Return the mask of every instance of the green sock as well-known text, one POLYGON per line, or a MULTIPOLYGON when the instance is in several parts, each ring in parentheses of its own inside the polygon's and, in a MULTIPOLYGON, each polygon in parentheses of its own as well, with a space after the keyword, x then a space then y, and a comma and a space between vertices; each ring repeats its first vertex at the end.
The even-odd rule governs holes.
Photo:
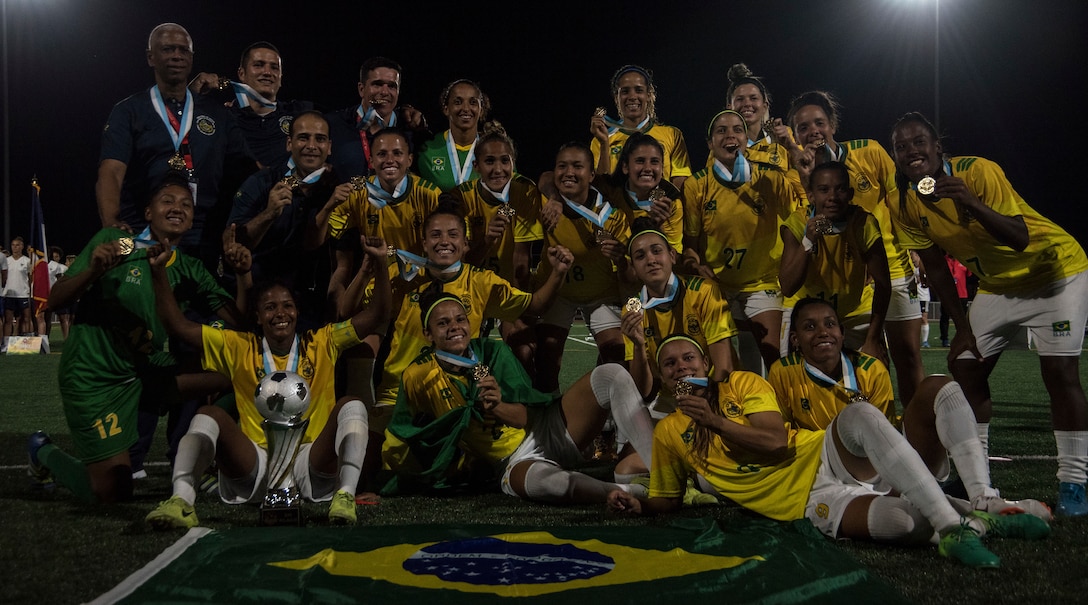
POLYGON ((56 482, 68 489, 77 497, 89 503, 95 503, 97 499, 91 488, 89 477, 86 467, 82 461, 68 454, 53 444, 45 444, 37 453, 38 460, 50 470, 56 482))

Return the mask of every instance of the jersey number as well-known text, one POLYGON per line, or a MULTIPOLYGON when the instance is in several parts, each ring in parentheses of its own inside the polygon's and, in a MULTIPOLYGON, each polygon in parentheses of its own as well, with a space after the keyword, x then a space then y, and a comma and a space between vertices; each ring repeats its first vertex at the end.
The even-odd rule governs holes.
POLYGON ((573 265, 566 275, 566 283, 569 283, 573 278, 573 281, 584 281, 585 279, 584 271, 582 267, 577 265, 573 265))
POLYGON ((725 268, 731 269, 733 268, 740 269, 745 255, 748 249, 734 249, 729 247, 725 247, 722 252, 724 259, 724 264, 725 268), (736 264, 734 268, 732 263, 735 257, 736 259, 736 264))
POLYGON ((109 437, 113 437, 122 433, 122 429, 118 425, 120 421, 116 413, 110 413, 103 420, 102 418, 96 419, 93 426, 97 429, 100 439, 106 439, 109 437))

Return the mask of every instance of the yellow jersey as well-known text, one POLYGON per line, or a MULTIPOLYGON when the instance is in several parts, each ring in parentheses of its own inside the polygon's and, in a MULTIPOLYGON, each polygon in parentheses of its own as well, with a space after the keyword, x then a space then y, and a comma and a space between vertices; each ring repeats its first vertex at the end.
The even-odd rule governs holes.
MULTIPOLYGON (((670 215, 658 229, 664 234, 671 247, 679 253, 683 253, 683 204, 682 193, 670 182, 663 178, 659 184, 666 194, 672 201, 672 209, 670 215)), ((597 176, 594 181, 594 186, 612 203, 613 207, 624 213, 629 225, 633 225, 635 219, 641 217, 650 215, 648 211, 639 207, 626 187, 626 182, 618 186, 613 184, 607 176, 597 176)))
MULTIPOLYGON (((337 240, 348 230, 356 228, 361 235, 384 238, 387 244, 416 254, 422 254, 422 226, 424 218, 437 208, 438 197, 441 192, 436 185, 417 176, 408 174, 409 184, 404 193, 380 209, 369 202, 369 194, 366 188, 351 193, 347 200, 335 208, 329 218, 329 236, 337 240)), ((376 183, 376 177, 370 177, 370 183, 376 183)))
MULTIPOLYGON (((658 123, 651 120, 641 131, 653 137, 662 145, 664 152, 662 171, 664 180, 669 180, 675 176, 691 176, 690 160, 683 135, 678 128, 658 123)), ((611 165, 613 169, 617 166, 619 155, 627 139, 634 132, 618 129, 609 135, 609 150, 611 157, 611 165)), ((593 154, 594 166, 599 162, 601 149, 599 141, 595 138, 589 143, 593 154)))
MULTIPOLYGON (((767 380, 772 385, 784 419, 796 428, 812 430, 825 430, 842 409, 849 404, 849 394, 841 384, 830 385, 814 380, 806 371, 801 353, 792 353, 772 365, 768 372, 767 380)), ((853 366, 859 392, 894 424, 899 424, 889 372, 879 360, 856 351, 844 351, 853 366)))
MULTIPOLYGON (((505 279, 512 281, 514 277, 513 254, 515 243, 526 243, 542 240, 544 236, 539 218, 542 202, 540 193, 532 180, 520 174, 514 174, 510 182, 508 202, 515 212, 511 227, 507 229, 500 241, 491 249, 484 267, 493 271, 505 279)), ((475 242, 486 235, 487 226, 503 204, 475 178, 452 190, 451 194, 461 200, 468 227, 467 237, 470 247, 474 247, 475 242)))

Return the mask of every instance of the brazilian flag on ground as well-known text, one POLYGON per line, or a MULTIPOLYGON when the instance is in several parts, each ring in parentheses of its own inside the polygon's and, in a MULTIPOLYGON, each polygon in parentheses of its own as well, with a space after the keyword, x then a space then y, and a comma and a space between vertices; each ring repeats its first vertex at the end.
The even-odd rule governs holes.
POLYGON ((673 603, 688 599, 712 599, 706 603, 880 602, 884 605, 905 602, 902 596, 820 535, 806 520, 788 524, 757 520, 731 524, 725 529, 712 519, 684 519, 668 527, 556 527, 548 529, 477 525, 449 526, 424 525, 341 528, 243 528, 220 531, 194 529, 154 561, 95 602, 134 603, 404 603, 483 604, 496 603, 673 603))

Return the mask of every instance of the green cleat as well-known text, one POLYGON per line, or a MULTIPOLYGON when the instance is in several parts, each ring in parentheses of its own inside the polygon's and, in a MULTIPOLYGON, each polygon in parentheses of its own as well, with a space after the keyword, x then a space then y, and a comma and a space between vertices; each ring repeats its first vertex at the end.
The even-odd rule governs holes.
POLYGON ((986 534, 1005 538, 1017 538, 1031 540, 1046 538, 1050 532, 1050 526, 1040 518, 1030 514, 995 515, 980 511, 975 511, 970 515, 979 519, 985 524, 987 529, 986 534))
POLYGON ((145 521, 156 530, 186 529, 198 526, 199 522, 194 507, 178 496, 174 496, 167 500, 162 502, 145 517, 145 521))
POLYGON ((1000 558, 983 546, 976 530, 962 521, 959 526, 948 531, 942 535, 938 547, 939 553, 943 556, 953 558, 970 567, 983 568, 1000 568, 1000 558))
POLYGON ((333 497, 330 506, 328 516, 331 523, 339 525, 354 525, 357 521, 355 496, 343 490, 339 490, 333 497))

